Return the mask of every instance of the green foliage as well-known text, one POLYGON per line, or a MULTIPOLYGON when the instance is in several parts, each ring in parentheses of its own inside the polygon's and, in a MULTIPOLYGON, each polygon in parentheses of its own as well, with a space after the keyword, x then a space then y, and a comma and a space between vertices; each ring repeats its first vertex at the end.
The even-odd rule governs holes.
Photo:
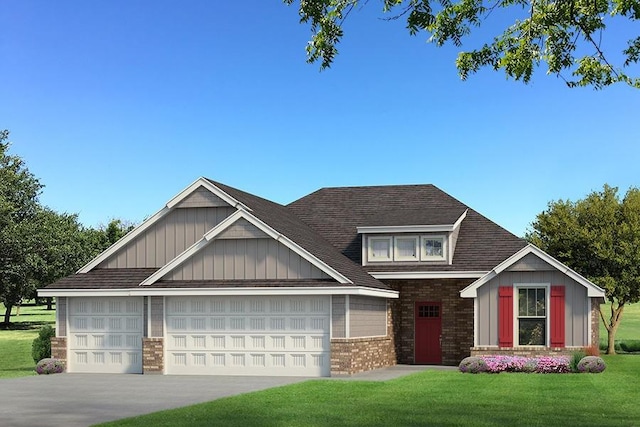
POLYGON ((572 373, 573 372, 578 372, 578 365, 581 360, 586 356, 585 352, 581 350, 577 351, 574 351, 571 356, 571 358, 569 364, 572 373))
POLYGON ((640 352, 640 340, 621 340, 616 343, 619 345, 620 350, 629 353, 636 353, 640 352))
MULTIPOLYGON (((608 45, 605 52, 603 39, 608 28, 618 24, 621 19, 636 21, 640 19, 640 0, 535 0, 502 0, 488 4, 480 0, 381 0, 383 12, 391 14, 389 19, 406 18, 407 28, 412 36, 424 31, 430 35, 429 41, 441 46, 449 42, 459 47, 475 28, 485 24, 491 28, 497 20, 502 26, 506 19, 514 23, 477 48, 460 52, 456 64, 462 80, 484 67, 505 71, 506 76, 526 83, 531 80, 534 70, 542 63, 547 63, 547 73, 557 75, 564 79, 569 87, 590 86, 599 89, 614 83, 624 83, 640 89, 640 78, 629 76, 626 70, 640 60, 640 37, 628 41, 626 47, 608 45), (620 57, 621 64, 616 64, 611 60, 620 57)), ((370 3, 356 0, 299 0, 299 13, 302 23, 310 24, 312 36, 307 48, 308 63, 320 61, 322 69, 330 67, 337 53, 337 45, 344 35, 342 28, 345 18, 359 6, 364 7, 370 3)), ((294 4, 295 0, 283 0, 288 5, 294 4)))
POLYGON ((615 353, 614 340, 625 306, 640 301, 640 189, 630 188, 622 199, 618 195, 618 189, 605 184, 601 192, 592 192, 584 199, 574 202, 561 200, 550 202, 546 211, 538 214, 532 225, 533 229, 525 236, 528 240, 606 290, 606 298, 610 304, 610 314, 606 315, 601 311, 601 316, 609 335, 608 353, 615 353))
POLYGON ((41 360, 46 358, 50 358, 51 354, 51 338, 55 337, 55 329, 49 325, 46 325, 39 330, 38 337, 33 340, 32 349, 32 357, 35 363, 41 360))

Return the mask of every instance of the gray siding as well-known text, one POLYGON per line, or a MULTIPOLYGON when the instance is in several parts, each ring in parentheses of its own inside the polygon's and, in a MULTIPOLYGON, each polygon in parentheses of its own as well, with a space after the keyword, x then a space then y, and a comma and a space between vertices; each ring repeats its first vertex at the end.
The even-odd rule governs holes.
POLYGON ((545 284, 565 286, 565 346, 588 346, 588 329, 589 319, 587 289, 559 271, 536 271, 522 272, 513 271, 502 273, 482 286, 478 290, 478 346, 498 346, 498 287, 503 286, 512 286, 516 284, 545 284))
POLYGON ((165 276, 164 280, 233 280, 296 279, 329 279, 329 276, 282 244, 272 239, 240 239, 228 240, 224 239, 213 241, 180 266, 165 276))
POLYGON ((56 297, 56 314, 57 336, 60 337, 67 337, 67 304, 68 300, 67 297, 56 297))
POLYGON ((358 337, 387 336, 387 300, 383 298, 379 298, 353 295, 349 297, 349 323, 350 329, 349 337, 353 338, 358 337))
POLYGON ((217 196, 212 193, 208 190, 202 187, 200 187, 177 205, 176 204, 176 208, 183 208, 206 207, 230 207, 229 204, 224 201, 217 196))
POLYGON ((135 239, 99 265, 98 268, 160 268, 188 248, 216 225, 233 213, 236 209, 229 207, 221 207, 217 208, 203 208, 175 209, 135 239))
POLYGON ((555 271, 555 268, 546 262, 535 255, 530 253, 506 269, 506 271, 555 271))
POLYGON ((150 296, 150 325, 149 337, 162 337, 164 334, 164 297, 160 296, 150 296))
POLYGON ((268 238, 269 236, 255 226, 244 219, 240 219, 233 224, 217 236, 216 239, 241 239, 264 238, 268 238))
POLYGON ((342 338, 346 337, 346 316, 345 295, 333 295, 332 298, 332 338, 342 338))

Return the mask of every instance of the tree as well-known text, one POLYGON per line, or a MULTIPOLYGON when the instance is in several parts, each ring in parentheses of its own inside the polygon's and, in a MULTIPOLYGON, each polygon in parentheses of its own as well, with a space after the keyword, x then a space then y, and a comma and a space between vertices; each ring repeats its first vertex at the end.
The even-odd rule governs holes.
MULTIPOLYGON (((565 80, 569 87, 591 86, 597 89, 620 82, 640 89, 640 78, 628 75, 626 70, 640 60, 640 37, 633 33, 625 46, 610 47, 604 35, 611 35, 611 28, 618 28, 625 20, 636 21, 640 19, 640 0, 496 0, 489 4, 480 0, 380 0, 383 12, 389 13, 389 21, 406 17, 407 29, 412 36, 422 32, 430 34, 429 41, 441 46, 449 42, 458 47, 462 46, 463 39, 484 23, 487 27, 506 20, 515 22, 475 49, 460 52, 456 61, 458 72, 463 80, 483 67, 504 71, 509 78, 529 82, 535 69, 543 62, 547 64, 549 74, 554 74, 565 80)), ((311 24, 312 37, 306 48, 309 63, 320 61, 321 69, 329 68, 338 52, 337 45, 343 37, 343 25, 348 16, 362 3, 368 7, 368 1, 350 0, 299 0, 299 13, 301 22, 311 24)), ((296 0, 283 0, 290 6, 296 0)))
POLYGON ((526 234, 527 239, 604 289, 609 307, 609 314, 605 314, 601 305, 600 315, 608 333, 608 354, 615 354, 615 337, 626 305, 640 301, 640 189, 630 188, 622 199, 618 196, 618 189, 605 184, 601 192, 593 192, 584 199, 574 202, 561 200, 550 202, 547 209, 538 215, 532 224, 533 230, 526 234))
POLYGON ((0 300, 4 303, 6 310, 4 321, 9 322, 11 308, 20 302, 30 288, 29 256, 30 222, 35 218, 39 204, 38 199, 42 186, 26 167, 21 158, 8 154, 9 143, 5 142, 8 137, 8 130, 0 131, 0 300))

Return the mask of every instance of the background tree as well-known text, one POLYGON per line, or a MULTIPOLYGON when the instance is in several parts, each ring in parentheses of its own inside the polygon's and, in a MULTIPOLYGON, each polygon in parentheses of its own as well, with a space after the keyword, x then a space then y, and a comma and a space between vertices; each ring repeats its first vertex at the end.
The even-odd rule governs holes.
MULTIPOLYGON (((624 44, 614 47, 604 42, 606 35, 611 35, 611 28, 622 29, 626 21, 637 21, 640 17, 640 0, 496 0, 490 3, 479 0, 380 0, 382 10, 393 20, 400 18, 406 19, 408 32, 413 35, 423 32, 430 34, 429 41, 441 46, 448 42, 460 47, 465 37, 470 35, 475 27, 496 25, 501 26, 506 21, 514 22, 477 48, 459 53, 456 64, 462 80, 484 67, 504 71, 508 77, 529 82, 535 68, 543 62, 547 64, 549 74, 554 74, 564 79, 568 86, 591 86, 597 89, 620 81, 640 89, 640 79, 628 75, 628 68, 640 59, 640 36, 636 33, 624 44)), ((369 6, 370 1, 348 0, 299 0, 300 21, 311 25, 312 37, 307 46, 308 62, 320 61, 323 70, 331 65, 338 51, 336 46, 343 37, 343 25, 348 16, 360 5, 369 6)), ((283 0, 290 5, 296 0, 283 0)))
POLYGON ((601 192, 593 192, 584 199, 574 202, 561 200, 550 202, 547 209, 538 215, 532 225, 532 229, 525 238, 604 289, 610 312, 606 314, 602 305, 599 313, 608 333, 608 354, 615 354, 615 337, 626 305, 640 301, 640 189, 630 188, 621 200, 618 195, 618 189, 605 185, 601 192))

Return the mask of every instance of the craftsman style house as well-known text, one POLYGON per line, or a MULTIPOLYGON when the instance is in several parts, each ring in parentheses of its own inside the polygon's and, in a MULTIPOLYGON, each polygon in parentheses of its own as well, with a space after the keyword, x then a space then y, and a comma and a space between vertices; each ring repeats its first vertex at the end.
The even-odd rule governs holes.
POLYGON ((456 364, 469 354, 554 354, 597 343, 598 323, 597 310, 605 292, 539 249, 515 236, 432 185, 325 188, 284 206, 202 177, 178 194, 156 213, 77 272, 39 291, 39 295, 56 297, 57 325, 52 345, 53 356, 67 360, 70 372, 107 372, 185 374, 321 376, 352 373, 397 364, 456 364))

